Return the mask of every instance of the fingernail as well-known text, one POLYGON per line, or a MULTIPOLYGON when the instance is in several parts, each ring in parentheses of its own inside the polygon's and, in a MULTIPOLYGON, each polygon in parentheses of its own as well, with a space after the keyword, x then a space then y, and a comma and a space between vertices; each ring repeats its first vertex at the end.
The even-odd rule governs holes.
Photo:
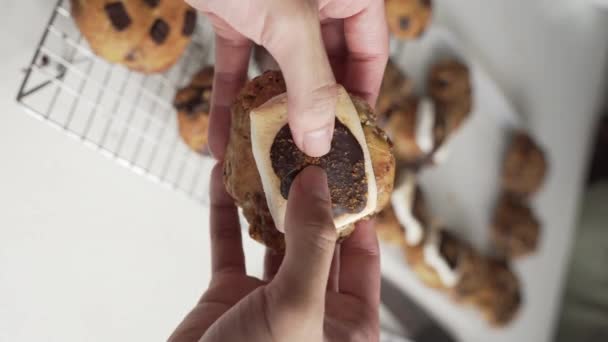
POLYGON ((327 177, 325 172, 322 168, 314 166, 309 166, 300 172, 299 179, 300 185, 302 189, 302 193, 306 193, 314 197, 315 199, 323 201, 330 201, 330 195, 327 181, 327 177))
POLYGON ((323 128, 311 131, 305 133, 303 137, 303 152, 312 157, 319 157, 323 156, 329 152, 331 147, 331 141, 333 136, 333 132, 330 127, 323 127, 323 128))

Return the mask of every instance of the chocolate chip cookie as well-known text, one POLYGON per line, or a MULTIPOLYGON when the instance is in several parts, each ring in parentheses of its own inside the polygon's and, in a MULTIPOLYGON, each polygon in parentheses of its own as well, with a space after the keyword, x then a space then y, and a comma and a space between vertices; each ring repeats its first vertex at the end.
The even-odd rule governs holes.
POLYGON ((432 0, 385 0, 387 19, 390 30, 395 37, 402 39, 411 39, 419 37, 424 33, 431 20, 432 14, 432 0))
POLYGON ((411 97, 392 107, 386 114, 382 121, 382 126, 394 143, 395 147, 395 155, 399 163, 408 168, 417 169, 433 163, 433 156, 441 146, 446 138, 445 119, 444 115, 440 112, 434 102, 429 98, 424 98, 420 99, 411 97))
POLYGON ((455 132, 468 117, 471 113, 473 102, 473 98, 471 80, 469 68, 464 64, 454 59, 447 59, 438 62, 432 66, 428 79, 427 84, 429 96, 432 98, 436 106, 437 110, 445 120, 446 135, 450 135, 455 132))
POLYGON ((133 70, 145 73, 163 72, 175 63, 183 53, 190 41, 196 26, 197 12, 182 0, 71 0, 71 11, 77 25, 94 52, 98 55, 113 63, 120 63, 133 70))
POLYGON ((207 149, 210 107, 214 73, 214 67, 208 66, 199 71, 192 79, 190 84, 186 87, 179 90, 176 94, 174 101, 174 105, 178 113, 178 123, 180 135, 185 143, 193 150, 199 153, 205 153, 207 149))
POLYGON ((526 132, 520 131, 514 133, 507 151, 503 162, 502 181, 502 185, 504 190, 513 194, 525 197, 529 196, 538 191, 543 184, 547 168, 547 163, 544 152, 538 144, 526 132))
POLYGON ((404 72, 402 72, 396 64, 391 60, 389 60, 386 67, 376 107, 376 113, 381 120, 387 115, 388 111, 398 105, 412 95, 413 85, 411 81, 404 72))
POLYGON ((486 261, 486 276, 481 287, 477 292, 473 301, 476 306, 481 310, 488 322, 496 326, 504 326, 513 320, 518 312, 523 301, 523 296, 519 279, 505 260, 494 258, 488 258, 486 261))
POLYGON ((522 199, 512 195, 504 194, 500 199, 495 210, 492 225, 492 237, 494 244, 503 255, 510 258, 520 257, 531 253, 535 251, 538 243, 540 232, 540 224, 533 211, 522 199))
POLYGON ((405 231, 403 227, 396 216, 394 209, 392 205, 389 205, 377 215, 375 219, 375 227, 378 237, 383 241, 389 244, 404 247, 406 243, 405 236, 405 231))

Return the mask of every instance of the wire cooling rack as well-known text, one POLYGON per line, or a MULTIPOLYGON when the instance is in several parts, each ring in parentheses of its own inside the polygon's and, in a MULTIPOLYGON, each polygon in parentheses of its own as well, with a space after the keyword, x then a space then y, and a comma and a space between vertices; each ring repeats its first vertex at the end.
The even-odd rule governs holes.
POLYGON ((141 175, 179 191, 200 202, 206 203, 209 173, 214 163, 212 159, 191 152, 181 140, 177 130, 176 115, 172 102, 176 89, 186 84, 194 73, 212 60, 213 31, 200 17, 190 46, 176 65, 163 74, 145 75, 131 71, 122 66, 109 63, 93 53, 72 20, 68 0, 59 0, 56 5, 31 62, 26 71, 17 99, 27 112, 141 175))

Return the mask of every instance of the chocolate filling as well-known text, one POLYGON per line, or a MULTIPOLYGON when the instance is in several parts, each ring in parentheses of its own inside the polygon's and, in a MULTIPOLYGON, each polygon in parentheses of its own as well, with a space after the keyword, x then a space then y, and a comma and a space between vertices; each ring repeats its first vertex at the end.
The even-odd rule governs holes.
POLYGON ((184 25, 182 30, 182 34, 187 37, 192 35, 194 31, 196 23, 197 16, 195 11, 191 9, 190 9, 185 12, 184 17, 184 25))
POLYGON ((334 133, 330 151, 327 155, 317 158, 306 156, 295 144, 290 129, 288 125, 283 126, 276 136, 271 148, 270 156, 274 172, 281 179, 281 195, 287 200, 291 185, 298 173, 308 166, 314 165, 323 168, 327 175, 332 205, 333 214, 337 216, 347 213, 359 213, 365 208, 367 201, 367 180, 365 170, 365 161, 362 147, 347 127, 336 119, 334 133))
POLYGON ((104 8, 106 13, 113 27, 118 31, 122 31, 129 27, 132 21, 125 8, 123 2, 115 2, 107 4, 104 8))
POLYGON ((144 1, 150 8, 154 8, 158 6, 160 2, 160 0, 144 0, 144 1))
POLYGON ((422 5, 425 7, 430 8, 432 5, 432 0, 421 0, 422 5))
POLYGON ((406 30, 409 28, 410 24, 410 18, 405 16, 399 19, 399 25, 402 30, 406 30))
POLYGON ((169 26, 164 20, 160 19, 156 19, 156 21, 155 21, 150 29, 150 35, 152 39, 155 43, 159 45, 163 43, 167 38, 169 34, 170 28, 169 26))

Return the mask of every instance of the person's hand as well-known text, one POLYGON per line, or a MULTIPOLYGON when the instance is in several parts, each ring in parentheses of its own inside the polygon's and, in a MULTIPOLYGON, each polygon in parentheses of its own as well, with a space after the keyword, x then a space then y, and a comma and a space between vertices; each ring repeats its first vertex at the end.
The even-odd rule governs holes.
POLYGON ((209 136, 209 144, 212 154, 219 160, 223 160, 229 135, 230 117, 230 107, 246 79, 252 41, 265 47, 277 61, 284 75, 288 91, 288 102, 289 122, 296 145, 307 154, 314 157, 322 156, 329 151, 333 132, 336 95, 336 82, 343 84, 348 91, 362 97, 374 107, 388 57, 388 32, 384 8, 384 0, 186 0, 192 5, 203 12, 210 18, 216 33, 216 59, 209 136))
POLYGON ((196 341, 243 341, 258 342, 287 341, 294 342, 307 341, 377 341, 379 337, 379 311, 380 273, 378 242, 371 222, 361 223, 350 237, 342 243, 339 253, 335 253, 337 235, 333 224, 326 176, 322 169, 310 167, 302 171, 293 183, 289 195, 286 219, 286 253, 284 257, 268 251, 266 255, 264 280, 247 276, 237 209, 222 183, 222 168, 219 163, 213 171, 211 185, 211 211, 212 279, 209 287, 195 307, 177 328, 169 340, 173 342, 196 341))

